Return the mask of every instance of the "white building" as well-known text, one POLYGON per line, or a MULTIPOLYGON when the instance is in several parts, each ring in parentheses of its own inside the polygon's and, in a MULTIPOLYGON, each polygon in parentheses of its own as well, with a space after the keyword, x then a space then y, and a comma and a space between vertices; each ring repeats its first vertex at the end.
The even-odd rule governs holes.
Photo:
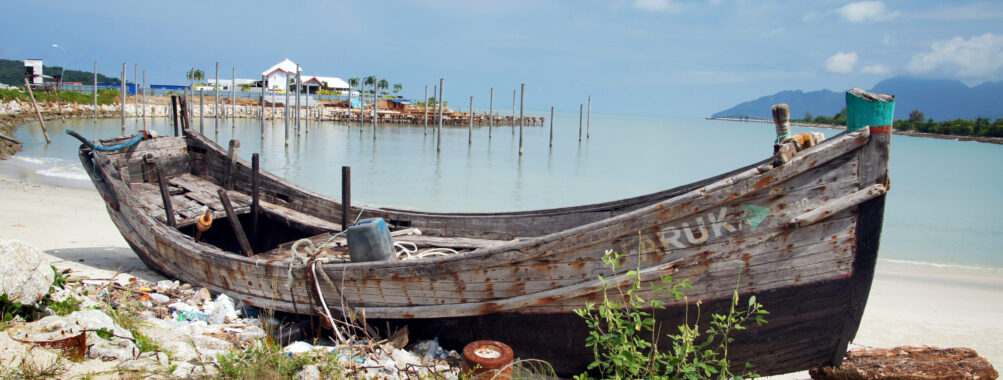
POLYGON ((307 93, 314 93, 318 90, 326 88, 335 91, 343 92, 347 93, 349 89, 349 84, 340 78, 334 77, 310 76, 309 77, 301 76, 302 83, 307 93))
POLYGON ((34 85, 39 85, 44 84, 43 73, 43 61, 40 59, 25 59, 24 62, 26 76, 30 76, 29 82, 34 85))
MULTIPOLYGON (((295 63, 287 58, 281 62, 264 71, 261 75, 265 76, 266 86, 268 89, 272 90, 287 91, 290 79, 295 78, 297 66, 295 63)), ((301 68, 299 72, 303 72, 301 68)))
MULTIPOLYGON (((248 79, 243 79, 237 78, 236 80, 226 79, 220 79, 219 81, 220 91, 230 91, 231 87, 234 83, 238 90, 240 90, 242 86, 246 84, 252 87, 256 87, 259 82, 258 80, 248 79)), ((216 82, 214 78, 210 78, 206 80, 208 85, 206 88, 208 90, 212 90, 213 86, 216 82)))

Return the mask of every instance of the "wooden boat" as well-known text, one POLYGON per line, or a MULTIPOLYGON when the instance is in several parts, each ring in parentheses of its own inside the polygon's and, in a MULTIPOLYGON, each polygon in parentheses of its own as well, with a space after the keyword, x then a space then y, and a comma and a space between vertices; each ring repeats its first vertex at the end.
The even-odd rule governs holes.
MULTIPOLYGON (((408 260, 348 263, 341 237, 342 204, 263 171, 256 177, 256 165, 236 157, 238 143, 224 149, 193 130, 185 130, 182 136, 145 139, 126 149, 105 152, 81 145, 80 158, 102 196, 112 220, 145 264, 169 276, 227 294, 252 306, 302 314, 356 315, 408 325, 413 336, 437 336, 443 346, 458 348, 472 340, 495 339, 512 346, 517 357, 545 359, 563 374, 580 372, 593 358, 585 344, 586 326, 571 310, 601 299, 600 274, 613 284, 629 281, 623 271, 639 267, 643 281, 654 281, 667 274, 692 282, 687 304, 663 296, 668 308, 654 311, 663 331, 671 331, 698 299, 704 316, 727 309, 735 287, 744 299, 753 294, 770 312, 769 323, 734 336, 729 358, 736 363, 752 363, 760 374, 784 373, 839 362, 857 330, 873 276, 888 180, 887 169, 893 97, 855 90, 847 93, 850 121, 849 130, 801 152, 782 165, 773 163, 774 157, 693 184, 613 202, 544 210, 496 213, 443 213, 351 206, 348 216, 384 219, 394 232, 420 230, 422 235, 397 235, 393 240, 428 247, 453 248, 459 253, 408 260), (607 249, 626 254, 624 270, 614 273, 600 261, 607 249), (217 222, 196 241, 196 221, 207 208, 217 222), (237 231, 247 231, 249 250, 241 247, 237 231), (226 214, 230 201, 239 226, 226 214), (171 210, 165 212, 163 194, 169 194, 171 210)), ((104 146, 126 142, 125 137, 102 141, 104 146)))

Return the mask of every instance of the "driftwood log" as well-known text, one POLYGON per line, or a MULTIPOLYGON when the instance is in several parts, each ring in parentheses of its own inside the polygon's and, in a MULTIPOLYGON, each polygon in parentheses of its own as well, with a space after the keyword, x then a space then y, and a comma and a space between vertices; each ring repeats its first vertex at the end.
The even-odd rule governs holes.
POLYGON ((872 348, 848 352, 840 367, 818 367, 809 371, 812 378, 817 380, 894 379, 912 380, 985 379, 996 379, 998 374, 991 364, 970 348, 945 348, 904 346, 887 349, 883 348, 872 348))

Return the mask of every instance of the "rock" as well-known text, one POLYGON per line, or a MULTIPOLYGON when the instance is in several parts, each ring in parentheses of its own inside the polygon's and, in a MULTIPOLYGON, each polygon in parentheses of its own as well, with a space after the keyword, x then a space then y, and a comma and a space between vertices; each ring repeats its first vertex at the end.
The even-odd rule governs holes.
POLYGON ((116 368, 120 370, 145 373, 149 373, 158 372, 168 367, 170 363, 168 356, 165 353, 159 352, 142 353, 138 358, 124 361, 118 364, 116 368))
POLYGON ((99 310, 87 309, 74 312, 65 318, 70 322, 81 326, 87 330, 88 358, 107 360, 123 360, 135 358, 139 351, 131 340, 133 336, 129 331, 119 326, 106 314, 99 310), (103 329, 112 332, 113 336, 107 341, 95 332, 103 329))
POLYGON ((33 304, 47 294, 54 279, 54 273, 38 249, 22 241, 13 239, 0 239, 0 294, 6 294, 9 300, 23 304, 33 304))
POLYGON ((940 379, 994 379, 998 377, 997 371, 973 350, 968 348, 945 348, 903 346, 889 349, 871 348, 848 352, 840 367, 817 367, 809 371, 810 376, 815 380, 872 379, 907 379, 911 380, 940 379))
POLYGON ((303 369, 295 374, 295 380, 320 380, 320 372, 319 368, 315 365, 305 365, 303 369))

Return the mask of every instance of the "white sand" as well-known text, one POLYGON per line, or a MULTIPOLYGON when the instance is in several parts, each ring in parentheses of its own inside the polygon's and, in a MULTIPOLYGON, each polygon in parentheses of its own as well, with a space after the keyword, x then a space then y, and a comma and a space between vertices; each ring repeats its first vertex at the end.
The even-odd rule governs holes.
MULTIPOLYGON (((853 346, 888 347, 903 345, 925 345, 941 347, 969 347, 975 349, 998 369, 1003 368, 1003 270, 946 267, 879 261, 877 273, 861 326, 853 346)), ((31 184, 0 175, 0 237, 22 239, 51 255, 53 265, 60 269, 70 267, 77 273, 96 278, 108 278, 116 269, 145 280, 156 281, 163 278, 148 270, 131 250, 108 217, 103 201, 94 190, 83 190, 31 184)), ((803 372, 784 376, 784 378, 807 378, 807 373, 803 372)))

